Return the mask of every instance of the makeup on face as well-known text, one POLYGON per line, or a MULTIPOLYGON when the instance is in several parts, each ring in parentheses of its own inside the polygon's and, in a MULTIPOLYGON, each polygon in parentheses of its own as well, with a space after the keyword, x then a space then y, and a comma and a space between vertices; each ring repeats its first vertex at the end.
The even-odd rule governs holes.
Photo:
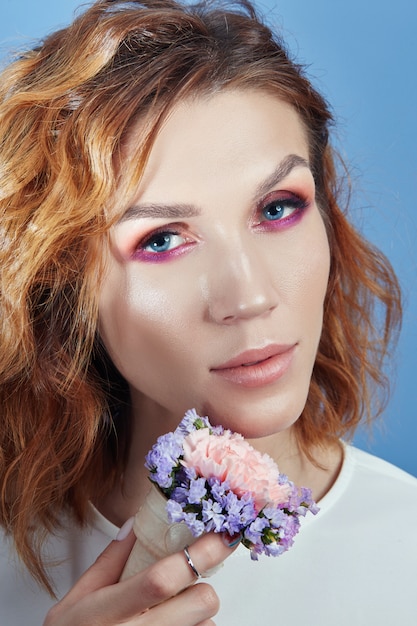
MULTIPOLYGON (((162 262, 190 250, 194 240, 187 234, 182 221, 180 221, 201 215, 201 210, 196 206, 184 204, 135 204, 127 209, 118 222, 119 229, 124 228, 127 234, 128 226, 122 226, 130 223, 141 222, 146 225, 145 220, 163 220, 168 223, 146 232, 138 243, 134 241, 134 249, 125 250, 126 256, 142 262, 162 262)), ((299 167, 309 168, 308 161, 297 155, 288 155, 276 168, 259 186, 253 199, 253 204, 256 208, 258 219, 257 227, 265 232, 288 227, 300 218, 302 210, 308 207, 307 199, 297 193, 274 191, 269 191, 289 176, 294 168, 299 167)))
MULTIPOLYGON (((209 97, 182 102, 173 109, 156 137, 137 194, 113 228, 106 276, 100 294, 100 332, 109 354, 130 385, 134 415, 139 419, 144 407, 152 407, 155 427, 164 431, 177 424, 185 410, 192 407, 248 437, 261 437, 290 428, 300 414, 305 403, 321 331, 323 308, 329 272, 329 250, 325 228, 315 200, 314 180, 309 166, 307 138, 297 114, 290 106, 271 95, 255 91, 224 91, 209 97)), ((133 130, 127 150, 133 150, 137 139, 133 130)))

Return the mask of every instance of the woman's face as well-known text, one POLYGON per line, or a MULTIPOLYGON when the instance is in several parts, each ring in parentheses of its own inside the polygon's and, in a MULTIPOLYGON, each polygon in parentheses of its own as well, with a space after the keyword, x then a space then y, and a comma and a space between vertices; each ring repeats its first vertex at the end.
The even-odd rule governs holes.
MULTIPOLYGON (((134 412, 145 419, 147 413, 158 416, 168 428, 176 424, 189 407, 210 416, 211 420, 255 439, 289 428, 299 416, 305 404, 322 326, 322 313, 329 272, 329 249, 324 225, 315 200, 315 187, 308 161, 308 147, 303 127, 295 111, 277 98, 257 91, 225 91, 210 97, 184 101, 174 109, 158 134, 134 202, 113 228, 106 275, 100 294, 100 333, 111 357, 131 387, 134 412)), ((136 139, 133 131, 127 149, 133 150, 136 139)))

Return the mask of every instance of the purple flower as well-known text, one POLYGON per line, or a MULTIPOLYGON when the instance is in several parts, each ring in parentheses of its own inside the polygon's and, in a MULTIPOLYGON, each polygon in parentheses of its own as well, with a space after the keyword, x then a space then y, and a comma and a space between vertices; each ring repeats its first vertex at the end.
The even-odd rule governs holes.
POLYGON ((167 502, 166 509, 169 523, 178 523, 183 522, 187 525, 194 537, 202 535, 205 530, 205 525, 198 517, 196 513, 189 512, 185 512, 181 504, 176 502, 173 500, 168 500, 167 502))
POLYGON ((257 517, 246 529, 244 532, 244 536, 246 540, 256 545, 256 544, 261 543, 261 540, 264 529, 269 526, 268 520, 264 517, 257 517))
POLYGON ((285 522, 287 516, 282 509, 272 507, 268 507, 263 510, 263 514, 270 522, 271 526, 278 528, 285 522))
POLYGON ((217 501, 221 503, 225 497, 230 488, 227 482, 228 481, 222 482, 217 478, 215 477, 210 477, 207 482, 208 482, 211 492, 213 496, 217 501))
POLYGON ((221 532, 223 529, 223 524, 225 520, 225 516, 222 512, 222 508, 219 503, 209 499, 202 502, 202 519, 205 525, 207 532, 213 531, 216 532, 221 532))
POLYGON ((274 542, 270 544, 266 544, 264 548, 264 553, 268 556, 278 556, 282 554, 282 553, 286 551, 286 548, 280 543, 274 542))
POLYGON ((189 490, 187 486, 180 486, 174 488, 170 496, 170 500, 172 500, 180 504, 185 505, 189 502, 188 501, 189 490))
POLYGON ((207 417, 201 417, 196 413, 195 409, 191 409, 186 412, 183 418, 178 426, 175 431, 175 434, 181 436, 181 438, 184 438, 193 431, 199 428, 211 428, 210 424, 207 417))
POLYGON ((224 506, 227 512, 227 519, 225 523, 226 528, 231 535, 238 533, 256 519, 257 514, 253 500, 250 496, 239 498, 233 492, 229 492, 225 498, 224 502, 224 506))
POLYGON ((194 537, 198 537, 202 535, 206 530, 204 522, 199 519, 197 513, 185 513, 183 521, 184 521, 190 530, 194 537))
POLYGON ((198 478, 191 481, 190 484, 189 491, 188 500, 190 504, 199 504, 204 497, 207 493, 206 484, 206 478, 198 478))
MULTIPOLYGON (((204 532, 228 532, 231 536, 242 532, 242 542, 250 551, 251 558, 256 561, 259 555, 278 556, 292 546, 294 538, 300 527, 300 516, 304 516, 308 510, 317 514, 318 508, 313 500, 309 489, 296 487, 285 475, 278 474, 278 484, 285 486, 285 502, 281 500, 267 505, 261 511, 256 503, 258 494, 245 491, 245 485, 239 486, 239 494, 234 491, 227 480, 223 481, 218 477, 210 475, 205 476, 203 471, 197 467, 184 465, 184 440, 195 431, 202 429, 209 429, 210 437, 224 436, 231 431, 224 431, 222 426, 211 427, 207 417, 200 417, 194 409, 186 412, 183 419, 174 432, 159 437, 156 443, 147 456, 145 464, 150 473, 150 478, 168 498, 166 507, 168 518, 171 523, 185 523, 195 537, 200 536, 204 532)), ((266 466, 269 472, 273 463, 272 459, 264 455, 266 466)), ((246 450, 248 445, 245 441, 246 450)))
POLYGON ((145 458, 145 467, 151 471, 151 479, 163 489, 167 489, 172 486, 173 478, 173 473, 175 468, 178 464, 178 459, 182 453, 182 441, 173 433, 168 433, 158 438, 157 442, 145 458))
POLYGON ((166 508, 168 519, 170 523, 178 523, 184 520, 184 514, 183 509, 180 503, 175 501, 176 500, 169 499, 166 504, 166 508))

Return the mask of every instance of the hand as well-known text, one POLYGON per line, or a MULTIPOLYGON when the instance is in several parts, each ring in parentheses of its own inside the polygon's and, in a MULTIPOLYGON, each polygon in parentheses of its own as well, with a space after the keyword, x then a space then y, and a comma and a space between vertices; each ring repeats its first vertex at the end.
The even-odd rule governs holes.
MULTIPOLYGON (((213 624, 210 618, 218 612, 219 600, 212 587, 206 583, 195 585, 196 579, 182 551, 165 558, 139 573, 121 582, 118 582, 135 540, 133 533, 122 541, 113 541, 79 580, 66 596, 49 611, 44 622, 44 626, 116 626, 120 624, 127 626, 208 626, 213 624)), ((189 548, 190 556, 199 572, 206 572, 223 561, 234 551, 220 535, 209 534, 202 537, 189 548)))

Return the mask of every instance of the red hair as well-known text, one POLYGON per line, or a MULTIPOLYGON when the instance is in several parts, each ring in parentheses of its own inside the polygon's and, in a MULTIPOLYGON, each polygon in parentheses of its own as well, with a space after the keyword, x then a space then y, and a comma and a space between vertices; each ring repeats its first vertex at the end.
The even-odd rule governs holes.
POLYGON ((123 1, 99 0, 67 28, 51 35, 39 47, 22 55, 3 72, 0 96, 0 144, 1 276, 0 280, 1 324, 0 395, 2 421, 0 434, 1 524, 13 534, 18 552, 33 575, 51 591, 41 552, 42 538, 59 523, 61 511, 69 509, 81 524, 86 520, 89 498, 109 489, 124 467, 128 422, 117 417, 128 397, 125 384, 105 354, 97 333, 97 293, 103 265, 100 249, 110 225, 107 207, 128 202, 130 192, 136 187, 162 118, 181 98, 209 94, 222 89, 257 89, 271 93, 296 108, 309 138, 311 166, 331 247, 331 273, 325 305, 324 326, 306 406, 295 427, 300 448, 311 457, 315 448, 352 432, 360 421, 381 410, 374 402, 376 389, 387 389, 382 367, 391 339, 399 323, 401 307, 398 283, 387 259, 359 235, 338 205, 338 179, 327 131, 332 121, 327 104, 304 75, 303 69, 290 59, 282 42, 263 24, 247 1, 228 9, 213 5, 182 6, 171 0, 123 1), (122 177, 117 166, 124 140, 140 118, 143 138, 136 159, 123 165, 122 177))

